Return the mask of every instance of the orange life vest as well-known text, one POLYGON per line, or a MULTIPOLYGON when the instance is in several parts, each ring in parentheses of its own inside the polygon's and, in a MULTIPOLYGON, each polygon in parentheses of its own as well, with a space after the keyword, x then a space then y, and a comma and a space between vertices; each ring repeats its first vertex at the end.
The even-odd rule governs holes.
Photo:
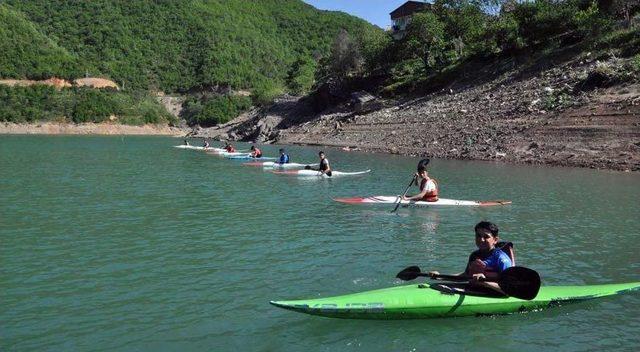
POLYGON ((427 178, 422 180, 420 186, 420 191, 421 191, 426 187, 426 183, 430 180, 432 180, 433 181, 435 185, 435 189, 426 193, 425 194, 421 200, 424 201, 430 202, 434 202, 438 200, 438 185, 436 180, 431 178, 427 178))

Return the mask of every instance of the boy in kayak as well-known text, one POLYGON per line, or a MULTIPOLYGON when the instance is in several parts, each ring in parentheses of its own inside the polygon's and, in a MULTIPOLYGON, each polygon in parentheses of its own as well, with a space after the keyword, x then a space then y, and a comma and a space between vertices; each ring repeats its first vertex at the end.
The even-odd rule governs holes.
POLYGON ((260 158, 262 157, 262 153, 260 149, 256 148, 255 146, 251 146, 250 150, 251 150, 250 156, 253 158, 260 158))
MULTIPOLYGON (((471 253, 465 271, 456 276, 468 277, 472 285, 489 288, 498 292, 504 294, 496 282, 480 281, 482 279, 497 279, 500 273, 514 265, 511 257, 501 249, 496 247, 499 241, 497 225, 487 221, 481 221, 475 227, 475 240, 478 250, 471 253)), ((437 271, 432 271, 427 274, 433 277, 439 274, 437 271)))
POLYGON ((414 177, 420 180, 419 187, 420 193, 413 196, 403 196, 402 199, 412 201, 419 201, 434 202, 438 200, 438 187, 437 183, 435 179, 429 178, 428 173, 425 166, 429 163, 428 159, 425 159, 426 162, 420 162, 417 168, 417 172, 414 177))
POLYGON ((231 153, 232 152, 236 152, 236 150, 231 144, 227 144, 225 148, 224 148, 226 151, 231 153))
POLYGON ((332 174, 329 162, 325 155, 323 151, 320 151, 319 154, 320 161, 319 163, 319 167, 318 172, 319 170, 321 174, 326 174, 327 176, 331 176, 332 174))
POLYGON ((276 162, 279 164, 286 164, 290 162, 290 160, 289 155, 285 153, 285 150, 281 148, 280 150, 279 148, 280 157, 278 161, 276 162))

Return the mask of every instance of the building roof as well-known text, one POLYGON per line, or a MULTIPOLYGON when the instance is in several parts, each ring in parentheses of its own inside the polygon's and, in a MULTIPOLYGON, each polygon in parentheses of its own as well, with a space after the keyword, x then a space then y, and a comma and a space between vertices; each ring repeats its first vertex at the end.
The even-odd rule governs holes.
POLYGON ((431 7, 431 4, 426 3, 421 1, 407 1, 402 5, 394 10, 390 14, 392 20, 402 17, 408 16, 425 9, 431 7))

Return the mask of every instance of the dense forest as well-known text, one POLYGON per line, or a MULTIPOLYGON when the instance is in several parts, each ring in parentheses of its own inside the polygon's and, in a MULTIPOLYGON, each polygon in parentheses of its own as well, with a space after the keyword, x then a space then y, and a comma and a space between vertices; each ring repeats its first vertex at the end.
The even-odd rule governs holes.
MULTIPOLYGON (((253 1, 234 0, 214 1, 121 1, 97 0, 88 2, 35 0, 5 0, 0 5, 0 78, 43 79, 51 77, 74 78, 87 76, 108 78, 116 82, 127 92, 137 91, 179 93, 244 89, 252 91, 253 100, 248 104, 268 102, 273 96, 287 91, 302 92, 312 87, 317 59, 328 54, 333 39, 341 29, 355 34, 381 30, 360 19, 338 12, 320 11, 298 0, 275 0, 253 1)), ((215 96, 200 96, 196 101, 189 99, 192 122, 208 124, 224 121, 247 106, 247 99, 215 96)), ((23 89, 2 93, 24 95, 23 89)), ((0 119, 7 120, 13 118, 2 113, 0 119)))
POLYGON ((635 78, 640 70, 639 0, 540 0, 523 2, 514 0, 436 0, 424 11, 414 16, 402 40, 393 40, 390 34, 357 18, 338 12, 319 11, 299 0, 226 1, 200 0, 159 2, 148 0, 130 2, 102 0, 87 1, 5 0, 0 7, 0 78, 37 79, 53 77, 71 78, 94 76, 112 79, 124 89, 120 92, 87 93, 75 87, 68 92, 35 88, 8 88, 0 91, 0 97, 9 103, 0 112, 0 120, 28 121, 51 118, 51 113, 38 115, 37 110, 66 111, 64 117, 73 121, 92 119, 84 112, 76 112, 74 106, 99 104, 98 111, 112 110, 114 114, 127 110, 129 115, 148 116, 143 119, 124 119, 131 122, 165 121, 166 115, 150 118, 158 109, 150 109, 151 95, 159 91, 186 95, 183 112, 188 124, 211 125, 227 121, 251 106, 267 104, 281 93, 304 94, 327 82, 345 82, 375 78, 376 86, 369 86, 376 94, 400 95, 434 86, 457 75, 460 67, 495 63, 518 57, 539 57, 567 47, 580 51, 593 51, 631 58, 629 67, 621 71, 602 69, 602 81, 635 78), (124 108, 132 101, 147 110, 139 112, 124 108), (30 96, 38 97, 38 108, 29 107, 30 96), (232 94, 237 90, 248 90, 251 96, 232 94), (48 105, 72 99, 73 104, 48 105))
POLYGON ((443 81, 455 79, 463 66, 469 72, 481 65, 497 65, 517 62, 524 63, 551 56, 564 50, 569 55, 591 54, 631 58, 631 65, 619 72, 603 67, 601 80, 634 79, 640 72, 640 0, 543 0, 527 1, 505 0, 436 0, 421 12, 414 14, 401 40, 393 40, 389 37, 370 36, 360 43, 350 43, 350 38, 344 37, 342 45, 335 45, 331 56, 320 68, 336 80, 343 81, 375 75, 386 79, 377 93, 393 95, 428 89, 439 86, 443 81))

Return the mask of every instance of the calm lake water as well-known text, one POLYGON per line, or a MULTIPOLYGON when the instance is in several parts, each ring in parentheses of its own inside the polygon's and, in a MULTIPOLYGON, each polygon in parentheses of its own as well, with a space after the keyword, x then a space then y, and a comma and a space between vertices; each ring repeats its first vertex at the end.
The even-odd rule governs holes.
MULTIPOLYGON (((640 292, 541 311, 504 316, 397 321, 336 320, 299 314, 270 306, 268 300, 330 296, 398 285, 395 274, 410 264, 446 272, 462 272, 469 252, 475 249, 473 226, 483 218, 499 224, 502 239, 515 242, 518 264, 539 270, 545 286, 640 281, 640 174, 460 161, 433 160, 430 173, 440 181, 442 197, 460 199, 510 199, 514 205, 488 208, 400 209, 397 215, 389 213, 393 206, 361 207, 333 203, 332 196, 395 195, 403 191, 415 168, 416 158, 325 150, 335 170, 354 171, 372 168, 368 176, 308 180, 269 173, 199 151, 171 148, 183 140, 162 137, 0 136, 0 351, 441 351, 450 350, 533 351, 637 350, 640 346, 640 292)), ((317 148, 288 147, 294 163, 315 161, 317 148)), ((279 146, 263 146, 264 155, 275 155, 279 146)))

